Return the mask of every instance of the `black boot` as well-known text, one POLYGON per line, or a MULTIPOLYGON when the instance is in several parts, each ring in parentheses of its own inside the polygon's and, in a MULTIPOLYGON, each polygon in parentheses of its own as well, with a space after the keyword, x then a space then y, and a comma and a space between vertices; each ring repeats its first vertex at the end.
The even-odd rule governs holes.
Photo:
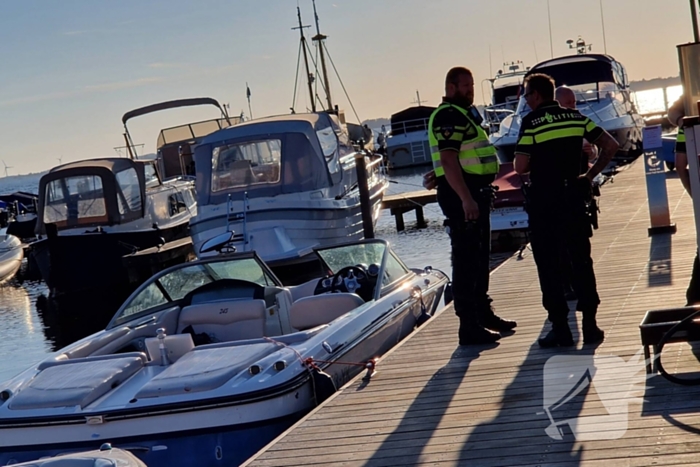
POLYGON ((568 323, 566 324, 553 325, 552 328, 546 336, 538 339, 539 346, 543 348, 564 347, 575 346, 570 328, 569 329, 568 323))
POLYGON ((459 340, 459 345, 472 345, 489 344, 494 343, 502 337, 499 333, 493 332, 483 327, 474 320, 465 319, 460 317, 459 340))
POLYGON ((604 339, 604 332, 597 325, 595 317, 595 313, 591 314, 584 314, 583 319, 582 327, 583 339, 584 344, 594 344, 602 342, 604 339))
POLYGON ((479 324, 485 328, 495 331, 502 332, 511 332, 518 324, 514 321, 504 319, 495 314, 494 310, 490 303, 482 308, 479 314, 479 324))

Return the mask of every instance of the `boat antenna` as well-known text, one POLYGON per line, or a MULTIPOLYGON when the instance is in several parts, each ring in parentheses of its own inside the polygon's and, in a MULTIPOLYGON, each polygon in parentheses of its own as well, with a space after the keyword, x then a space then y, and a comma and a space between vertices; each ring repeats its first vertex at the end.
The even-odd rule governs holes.
POLYGON ((303 31, 304 28, 307 28, 311 26, 304 26, 302 23, 301 15, 299 6, 298 8, 297 6, 298 26, 291 29, 294 30, 298 29, 300 32, 300 47, 303 52, 305 66, 307 78, 308 89, 311 102, 311 108, 312 112, 316 111, 314 95, 313 90, 313 85, 314 77, 309 68, 309 65, 307 53, 307 45, 305 37, 303 31))
POLYGON ((247 82, 246 83, 246 95, 248 103, 250 119, 253 119, 253 116, 251 104, 251 91, 247 82))
POLYGON ((603 5, 602 0, 599 0, 600 8, 600 12, 602 28, 603 37, 604 49, 604 54, 608 55, 607 54, 606 40, 605 27, 603 9, 603 5))
POLYGON ((316 30, 317 34, 311 39, 318 44, 318 49, 320 54, 320 58, 327 101, 328 111, 333 111, 333 107, 326 64, 324 49, 324 40, 328 37, 320 33, 319 19, 316 8, 315 0, 312 0, 315 19, 316 30))
POLYGON ((551 19, 550 4, 549 0, 547 0, 548 24, 549 22, 549 32, 550 50, 551 58, 553 58, 553 49, 552 32, 551 19))
POLYGON ((419 106, 423 103, 428 101, 424 101, 420 99, 420 95, 418 90, 416 90, 416 100, 410 103, 415 104, 416 104, 419 106))

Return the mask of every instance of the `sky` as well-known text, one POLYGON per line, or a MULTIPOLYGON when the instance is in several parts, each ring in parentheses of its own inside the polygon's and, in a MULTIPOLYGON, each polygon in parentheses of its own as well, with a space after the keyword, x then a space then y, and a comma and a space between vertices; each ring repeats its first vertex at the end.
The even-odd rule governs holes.
MULTIPOLYGON (((161 101, 190 97, 212 97, 230 106, 230 114, 249 113, 245 85, 250 85, 252 117, 289 113, 292 104, 299 46, 296 11, 299 3, 304 24, 313 25, 312 0, 3 0, 0 4, 0 157, 12 174, 44 171, 61 162, 118 155, 114 148, 124 145, 121 117, 126 111, 161 101)), ((505 63, 520 60, 529 66, 553 56, 572 54, 565 41, 582 36, 598 54, 606 51, 625 65, 631 81, 678 75, 677 45, 693 41, 689 0, 453 0, 316 0, 321 30, 327 37, 327 49, 360 120, 386 117, 413 104, 417 89, 426 105, 437 105, 442 97, 445 73, 451 66, 468 66, 476 76, 476 103, 484 103, 479 86, 505 63), (605 31, 604 43, 600 6, 602 1, 605 31), (551 19, 551 45, 548 21, 548 2, 551 19)), ((135 143, 145 143, 144 152, 153 152, 159 129, 220 116, 212 106, 166 111, 132 119, 128 124, 135 143)), ((354 114, 337 78, 331 74, 332 98, 352 121, 354 114)), ((304 111, 310 102, 300 79, 295 110, 304 111)), ((306 34, 312 36, 316 28, 308 28, 306 34)))

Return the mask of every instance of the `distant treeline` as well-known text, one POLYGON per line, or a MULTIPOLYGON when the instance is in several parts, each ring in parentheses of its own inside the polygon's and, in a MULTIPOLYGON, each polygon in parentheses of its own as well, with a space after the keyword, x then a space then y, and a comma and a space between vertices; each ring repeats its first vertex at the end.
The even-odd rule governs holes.
POLYGON ((656 78, 648 80, 630 81, 630 87, 632 91, 640 91, 653 89, 666 88, 672 86, 680 85, 681 81, 679 75, 674 77, 660 78, 656 78))

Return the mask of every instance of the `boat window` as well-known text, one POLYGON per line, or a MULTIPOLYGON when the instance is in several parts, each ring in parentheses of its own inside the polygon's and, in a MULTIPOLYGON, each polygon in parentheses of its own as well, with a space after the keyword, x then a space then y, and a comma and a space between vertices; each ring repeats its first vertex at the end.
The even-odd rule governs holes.
POLYGON ((386 247, 384 243, 376 242, 378 243, 364 243, 319 250, 318 253, 334 274, 345 267, 361 264, 367 266, 373 264, 381 264, 386 247))
POLYGON ((256 283, 263 286, 271 286, 276 285, 272 277, 263 270, 258 262, 253 258, 230 261, 216 262, 206 265, 220 278, 238 279, 256 283))
POLYGON ((393 283, 398 280, 405 276, 409 271, 395 256, 391 251, 387 258, 386 266, 383 272, 382 279, 382 286, 386 286, 393 283))
POLYGON ((120 214, 125 214, 126 211, 133 212, 140 212, 142 207, 141 192, 139 181, 135 168, 130 168, 116 173, 116 179, 120 193, 117 197, 120 214))
POLYGON ((160 185, 161 183, 159 178, 157 172, 155 165, 151 164, 144 164, 144 173, 145 177, 146 187, 149 188, 160 185))
POLYGON ((43 218, 43 223, 56 223, 59 227, 107 221, 107 213, 102 180, 99 175, 81 175, 54 180, 48 183, 44 194, 45 204, 43 218))
POLYGON ((140 292, 122 312, 118 318, 123 318, 134 315, 157 306, 169 302, 155 283, 152 283, 140 292))
POLYGON ((169 296, 171 300, 177 300, 183 298, 188 292, 208 283, 215 281, 218 277, 214 276, 204 265, 199 264, 178 269, 162 277, 158 280, 169 296))
POLYGON ((280 181, 281 149, 281 142, 278 138, 260 141, 229 144, 215 147, 213 151, 212 164, 212 192, 220 191, 232 188, 252 186, 256 185, 275 184, 280 181))
POLYGON ((169 213, 171 217, 183 212, 187 212, 187 204, 186 204, 182 193, 178 192, 169 196, 169 213))

